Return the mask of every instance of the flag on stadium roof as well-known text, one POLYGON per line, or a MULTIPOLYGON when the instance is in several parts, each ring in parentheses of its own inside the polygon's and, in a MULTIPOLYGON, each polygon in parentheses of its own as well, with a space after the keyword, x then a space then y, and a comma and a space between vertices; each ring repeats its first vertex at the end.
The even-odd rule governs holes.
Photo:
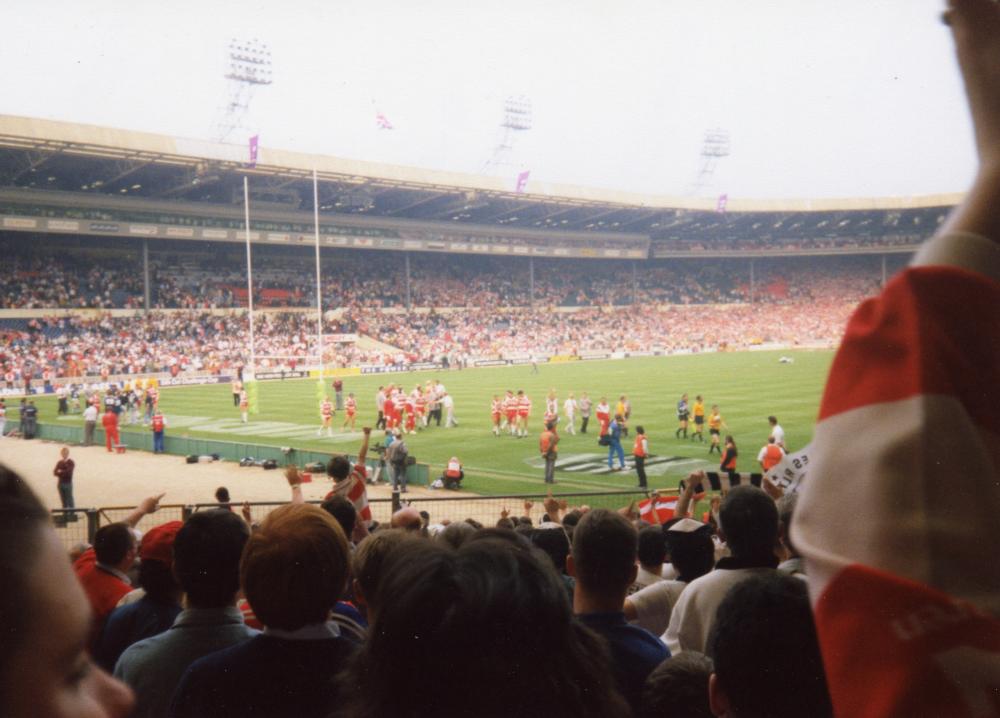
POLYGON ((257 163, 259 142, 259 135, 255 135, 249 138, 249 162, 248 164, 249 168, 255 168, 257 163))
POLYGON ((376 124, 379 129, 390 130, 394 129, 393 125, 383 113, 377 111, 375 116, 376 124))
POLYGON ((717 213, 726 213, 727 206, 728 202, 728 194, 724 193, 719 196, 717 202, 717 213))
POLYGON ((526 187, 530 174, 530 170, 526 170, 519 173, 517 177, 516 188, 516 193, 523 193, 526 191, 526 187))

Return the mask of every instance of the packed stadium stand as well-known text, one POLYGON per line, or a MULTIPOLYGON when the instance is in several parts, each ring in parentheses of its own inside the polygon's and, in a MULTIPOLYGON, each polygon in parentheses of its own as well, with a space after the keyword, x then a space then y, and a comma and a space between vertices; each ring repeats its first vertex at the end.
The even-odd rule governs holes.
POLYGON ((504 179, 427 171, 262 149, 256 166, 249 167, 243 147, 0 115, 0 337, 0 363, 20 381, 50 372, 72 376, 153 371, 217 371, 247 360, 248 318, 247 245, 252 248, 255 349, 263 364, 316 361, 316 257, 318 244, 323 332, 340 336, 324 345, 324 362, 382 364, 518 354, 570 354, 583 351, 706 351, 761 345, 835 346, 849 310, 903 266, 916 246, 939 226, 956 197, 865 200, 775 201, 680 199, 535 183, 525 192, 512 191, 504 179), (250 227, 245 224, 243 177, 248 177, 250 227), (316 169, 319 206, 313 207, 312 169, 316 169))

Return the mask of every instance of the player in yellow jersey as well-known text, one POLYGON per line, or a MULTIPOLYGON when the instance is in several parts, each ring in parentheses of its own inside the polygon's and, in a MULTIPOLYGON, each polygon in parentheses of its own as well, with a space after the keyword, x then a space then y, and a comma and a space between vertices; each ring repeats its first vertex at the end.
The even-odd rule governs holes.
POLYGON ((695 401, 692 408, 692 412, 694 421, 694 430, 691 437, 692 441, 696 439, 700 442, 704 443, 704 437, 703 432, 705 420, 705 411, 703 399, 701 395, 696 395, 695 401))
POLYGON ((720 430, 723 428, 729 429, 721 415, 718 405, 713 405, 708 419, 708 423, 711 443, 708 453, 716 452, 722 454, 720 443, 720 430))

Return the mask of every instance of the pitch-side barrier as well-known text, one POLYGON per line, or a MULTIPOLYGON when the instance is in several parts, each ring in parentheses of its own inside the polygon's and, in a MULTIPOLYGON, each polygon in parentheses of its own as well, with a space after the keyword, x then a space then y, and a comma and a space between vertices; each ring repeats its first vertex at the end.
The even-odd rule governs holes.
MULTIPOLYGON (((536 526, 542 521, 545 510, 543 504, 549 494, 513 494, 502 496, 432 496, 409 499, 407 495, 394 492, 391 498, 369 499, 374 521, 387 526, 393 513, 406 505, 427 513, 427 522, 432 525, 472 519, 486 526, 493 526, 505 511, 512 518, 529 515, 536 526)), ((92 544, 95 534, 101 526, 124 520, 135 508, 128 505, 96 508, 55 509, 51 512, 58 535, 68 551, 85 544, 92 544)), ((581 507, 619 509, 641 501, 649 497, 648 491, 626 491, 562 493, 552 495, 553 499, 564 503, 569 508, 581 507)), ((193 512, 221 508, 219 503, 185 505, 179 504, 162 505, 156 513, 143 517, 137 527, 142 532, 169 521, 186 520, 193 512)), ((262 521, 270 511, 289 502, 286 501, 248 502, 252 522, 262 521)), ((235 512, 240 513, 244 504, 234 500, 229 506, 235 512)), ((308 503, 319 505, 322 501, 309 501, 308 503)))

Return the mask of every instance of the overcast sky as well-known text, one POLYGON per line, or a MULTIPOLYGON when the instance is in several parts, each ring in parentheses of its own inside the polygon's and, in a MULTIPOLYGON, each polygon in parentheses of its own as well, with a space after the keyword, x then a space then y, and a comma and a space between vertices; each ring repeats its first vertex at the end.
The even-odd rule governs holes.
POLYGON ((692 195, 705 130, 718 127, 730 133, 731 155, 720 160, 704 196, 728 193, 731 198, 895 196, 961 191, 975 169, 971 132, 949 36, 938 18, 944 0, 298 0, 273 1, 183 0, 156 3, 116 0, 4 0, 0 113, 42 117, 207 139, 226 96, 225 53, 230 38, 258 38, 272 47, 274 83, 254 96, 248 122, 264 146, 463 172, 480 172, 497 144, 504 97, 523 94, 533 101, 533 128, 518 135, 507 176, 524 167, 537 180, 682 196, 692 195), (395 125, 393 131, 376 128, 376 107, 395 125))

